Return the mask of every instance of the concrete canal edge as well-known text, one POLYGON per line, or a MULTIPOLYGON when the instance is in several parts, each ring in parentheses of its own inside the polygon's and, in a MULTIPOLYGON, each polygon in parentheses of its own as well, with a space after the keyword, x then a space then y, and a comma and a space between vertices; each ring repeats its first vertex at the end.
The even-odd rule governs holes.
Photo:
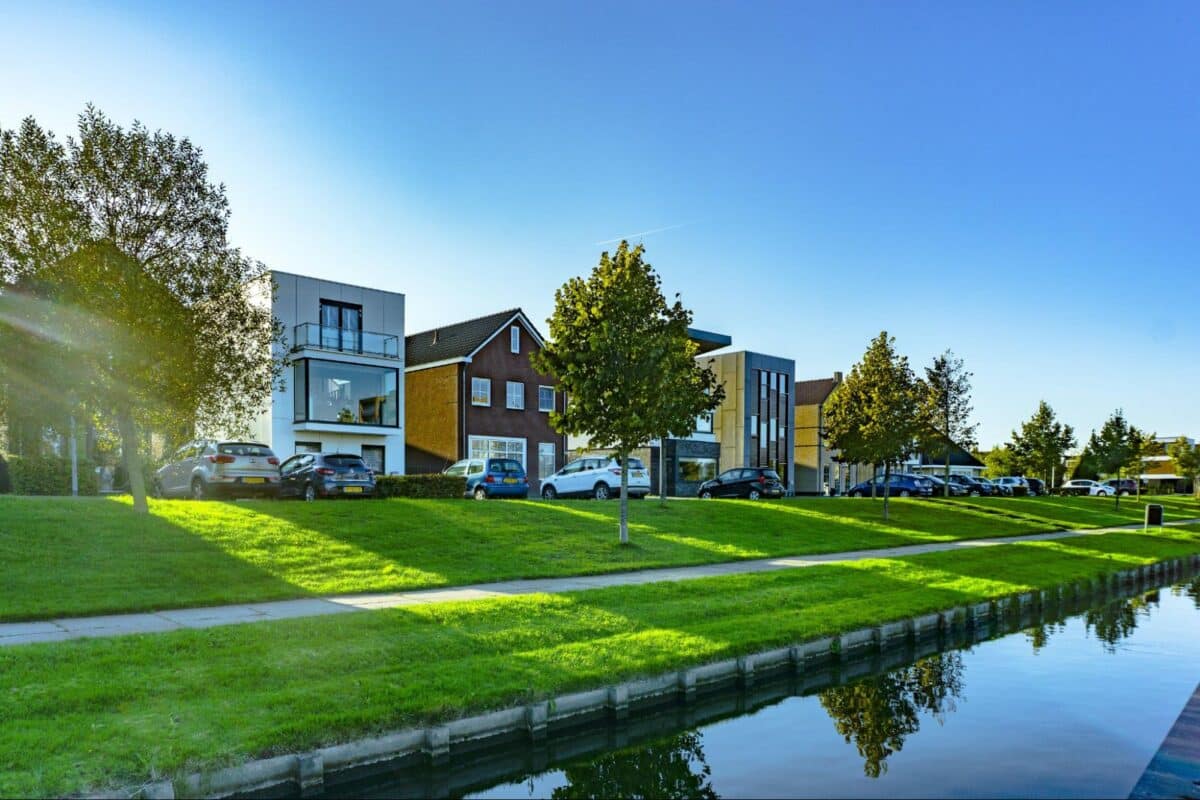
POLYGON ((409 729, 301 753, 251 761, 236 766, 90 795, 94 797, 124 796, 134 798, 220 797, 286 784, 296 785, 302 795, 321 792, 327 773, 363 767, 408 756, 426 756, 434 765, 448 760, 452 748, 470 750, 489 743, 518 739, 543 740, 551 730, 566 729, 602 719, 623 720, 642 708, 658 707, 667 702, 692 702, 701 694, 733 685, 749 688, 759 673, 772 674, 788 669, 801 674, 811 665, 850 661, 864 654, 882 651, 929 637, 984 628, 989 624, 1055 607, 1067 601, 1102 596, 1120 597, 1125 593, 1186 576, 1200 570, 1200 553, 1178 558, 974 604, 962 606, 698 666, 456 720, 424 728, 409 729))

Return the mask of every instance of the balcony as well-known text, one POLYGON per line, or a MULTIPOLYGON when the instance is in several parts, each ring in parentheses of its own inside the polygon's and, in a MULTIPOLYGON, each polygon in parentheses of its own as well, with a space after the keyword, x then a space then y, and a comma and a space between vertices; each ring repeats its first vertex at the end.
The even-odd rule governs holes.
POLYGON ((295 326, 294 351, 304 348, 388 358, 400 358, 400 340, 398 336, 380 333, 324 326, 314 323, 306 323, 295 326))

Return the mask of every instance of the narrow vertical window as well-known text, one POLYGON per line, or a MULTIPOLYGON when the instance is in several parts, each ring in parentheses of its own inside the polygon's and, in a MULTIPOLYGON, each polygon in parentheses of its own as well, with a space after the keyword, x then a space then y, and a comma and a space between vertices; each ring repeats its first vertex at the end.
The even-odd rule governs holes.
POLYGON ((519 326, 512 326, 510 329, 510 349, 513 354, 520 354, 520 330, 519 326))

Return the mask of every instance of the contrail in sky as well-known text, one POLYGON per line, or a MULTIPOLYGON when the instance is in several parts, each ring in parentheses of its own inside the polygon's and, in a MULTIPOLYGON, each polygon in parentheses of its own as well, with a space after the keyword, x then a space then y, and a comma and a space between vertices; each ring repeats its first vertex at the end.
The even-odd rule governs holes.
POLYGON ((595 242, 593 246, 598 246, 606 244, 615 243, 625 240, 631 240, 654 234, 684 227, 694 224, 692 221, 667 226, 627 235, 607 240, 595 242))

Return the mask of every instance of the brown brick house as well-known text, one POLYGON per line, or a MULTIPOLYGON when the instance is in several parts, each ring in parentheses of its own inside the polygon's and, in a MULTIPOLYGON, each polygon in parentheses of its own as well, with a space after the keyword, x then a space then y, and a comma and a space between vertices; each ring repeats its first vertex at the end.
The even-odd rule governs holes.
POLYGON ((549 410, 562 410, 563 394, 555 390, 552 380, 534 371, 528 357, 545 344, 543 338, 521 309, 513 309, 406 336, 405 389, 406 470, 409 474, 436 472, 466 457, 509 456, 522 461, 533 485, 565 464, 565 437, 555 432, 549 422, 549 410))

